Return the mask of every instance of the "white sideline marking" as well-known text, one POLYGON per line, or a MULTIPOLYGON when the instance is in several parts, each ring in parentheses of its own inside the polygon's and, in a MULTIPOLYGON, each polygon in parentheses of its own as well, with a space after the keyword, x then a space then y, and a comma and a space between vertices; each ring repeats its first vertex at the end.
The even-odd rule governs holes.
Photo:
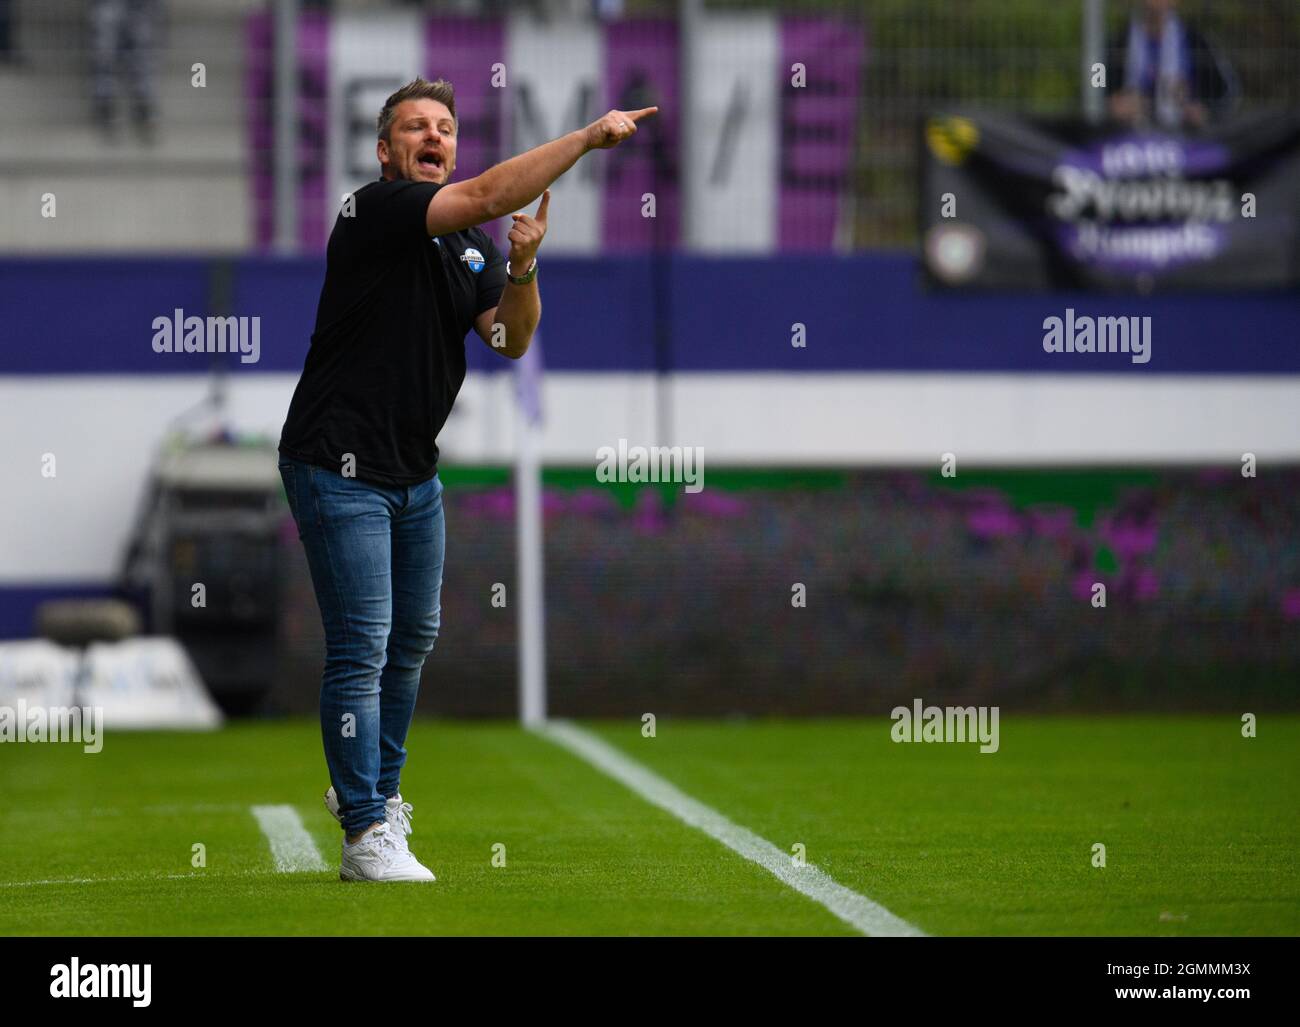
POLYGON ((269 842, 277 871, 284 872, 323 871, 328 869, 306 829, 297 811, 291 805, 259 805, 250 808, 269 842))
POLYGON ((790 854, 679 790, 674 785, 604 742, 598 737, 568 721, 552 720, 529 726, 536 733, 562 746, 629 788, 644 799, 715 839, 745 858, 765 868, 784 883, 819 904, 863 934, 870 936, 925 936, 920 929, 898 917, 870 899, 842 885, 811 864, 800 867, 793 866, 790 854))
POLYGON ((256 871, 229 871, 221 873, 202 871, 160 875, 135 875, 86 878, 63 878, 23 881, 0 882, 0 888, 115 883, 145 883, 166 880, 206 878, 212 880, 243 876, 265 876, 264 872, 256 871))
POLYGON ((100 883, 106 881, 124 880, 123 878, 76 878, 54 879, 12 882, 0 882, 0 887, 8 888, 47 885, 100 883))

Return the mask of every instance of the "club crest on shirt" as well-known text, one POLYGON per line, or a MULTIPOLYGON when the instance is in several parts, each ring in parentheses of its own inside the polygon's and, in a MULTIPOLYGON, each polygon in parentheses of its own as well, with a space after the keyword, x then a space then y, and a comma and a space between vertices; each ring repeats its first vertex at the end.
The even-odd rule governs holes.
POLYGON ((472 271, 476 273, 480 272, 485 266, 485 261, 481 252, 475 248, 467 248, 460 256, 460 260, 467 264, 472 271))

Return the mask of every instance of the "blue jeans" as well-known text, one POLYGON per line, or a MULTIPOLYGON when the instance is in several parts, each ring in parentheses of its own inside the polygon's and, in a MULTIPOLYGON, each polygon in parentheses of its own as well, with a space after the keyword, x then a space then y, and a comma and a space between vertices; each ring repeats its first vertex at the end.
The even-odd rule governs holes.
POLYGON ((326 655, 320 698, 321 730, 330 779, 338 797, 344 830, 353 835, 385 819, 385 799, 398 794, 400 774, 406 758, 405 741, 414 711, 422 667, 438 636, 445 535, 440 478, 407 487, 382 487, 283 456, 278 464, 299 536, 304 545, 324 628, 326 655))

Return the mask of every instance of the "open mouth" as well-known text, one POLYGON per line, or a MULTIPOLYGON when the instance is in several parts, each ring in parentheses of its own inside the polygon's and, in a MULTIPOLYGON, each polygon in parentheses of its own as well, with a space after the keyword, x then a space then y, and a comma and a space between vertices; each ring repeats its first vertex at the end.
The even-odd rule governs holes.
POLYGON ((420 167, 432 170, 441 170, 444 165, 443 159, 441 155, 433 151, 424 151, 419 154, 417 160, 420 167))

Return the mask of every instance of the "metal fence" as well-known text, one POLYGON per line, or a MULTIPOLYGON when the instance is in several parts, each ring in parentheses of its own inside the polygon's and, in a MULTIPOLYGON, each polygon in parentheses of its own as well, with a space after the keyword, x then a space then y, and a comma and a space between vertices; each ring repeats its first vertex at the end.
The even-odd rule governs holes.
MULTIPOLYGON (((964 0, 960 3, 910 0, 805 0, 767 4, 750 0, 710 0, 708 10, 772 9, 784 13, 824 12, 862 19, 867 28, 868 55, 863 86, 857 156, 849 187, 855 209, 853 247, 910 245, 916 238, 917 120, 939 105, 970 104, 1046 114, 1076 113, 1082 106, 1085 0, 964 0)), ((1219 49, 1240 79, 1242 106, 1300 106, 1300 5, 1291 0, 1185 0, 1178 10, 1219 49)), ((1105 0, 1106 40, 1118 39, 1137 4, 1127 0, 1105 0)))

